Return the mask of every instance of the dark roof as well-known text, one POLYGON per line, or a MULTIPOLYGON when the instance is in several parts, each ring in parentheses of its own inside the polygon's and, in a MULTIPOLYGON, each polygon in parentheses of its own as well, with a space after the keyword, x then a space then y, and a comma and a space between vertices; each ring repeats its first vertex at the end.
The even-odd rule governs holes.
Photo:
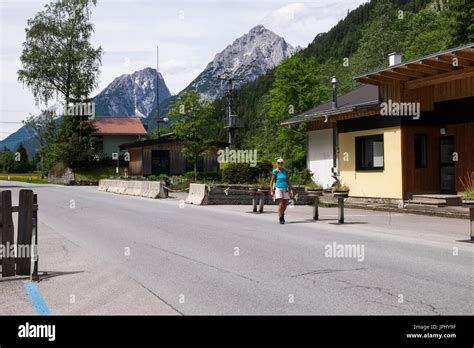
MULTIPOLYGON (((159 138, 155 139, 146 140, 138 141, 131 143, 119 145, 121 150, 126 149, 132 148, 143 147, 153 145, 163 144, 176 142, 180 141, 174 133, 168 133, 160 136, 159 138)), ((214 141, 214 142, 210 143, 214 146, 222 148, 230 145, 225 142, 214 141)))
POLYGON ((329 101, 292 117, 282 122, 281 125, 286 125, 304 122, 308 122, 316 119, 353 111, 359 111, 365 108, 379 105, 379 92, 377 86, 367 85, 362 85, 343 95, 338 97, 337 101, 338 105, 336 109, 332 110, 332 101, 329 101))

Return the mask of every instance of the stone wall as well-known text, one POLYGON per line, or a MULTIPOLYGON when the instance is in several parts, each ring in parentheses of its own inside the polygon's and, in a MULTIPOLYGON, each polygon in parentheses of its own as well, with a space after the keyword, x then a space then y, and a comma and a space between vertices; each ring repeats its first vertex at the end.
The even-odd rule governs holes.
POLYGON ((69 185, 74 183, 75 181, 75 177, 74 173, 71 168, 66 168, 63 173, 54 173, 53 171, 49 171, 48 176, 48 183, 58 184, 69 185))
MULTIPOLYGON (((207 204, 212 205, 252 205, 252 199, 250 189, 253 186, 245 185, 210 185, 207 204)), ((295 197, 294 202, 295 205, 305 205, 312 204, 312 198, 308 196, 305 192, 304 186, 294 186, 295 197)), ((279 203, 272 200, 267 192, 265 200, 265 204, 275 205, 279 203)))

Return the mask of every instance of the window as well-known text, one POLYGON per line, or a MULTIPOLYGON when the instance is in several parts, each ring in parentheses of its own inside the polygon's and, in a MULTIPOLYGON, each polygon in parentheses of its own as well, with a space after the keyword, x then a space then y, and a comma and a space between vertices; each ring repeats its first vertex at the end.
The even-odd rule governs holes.
POLYGON ((356 170, 384 170, 384 146, 383 135, 373 135, 375 136, 360 137, 356 137, 356 170))
POLYGON ((414 137, 414 152, 415 168, 426 168, 427 166, 427 138, 425 134, 415 134, 414 137))

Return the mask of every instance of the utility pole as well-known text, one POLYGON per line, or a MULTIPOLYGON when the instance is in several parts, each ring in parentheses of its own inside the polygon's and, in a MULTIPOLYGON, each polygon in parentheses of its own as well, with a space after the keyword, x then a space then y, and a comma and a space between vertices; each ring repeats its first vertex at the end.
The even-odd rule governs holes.
POLYGON ((234 112, 234 108, 235 104, 234 99, 234 81, 242 79, 240 78, 233 77, 226 74, 217 77, 221 80, 226 81, 227 87, 226 91, 227 105, 227 114, 225 117, 224 128, 228 130, 228 141, 230 146, 234 145, 233 144, 233 136, 236 129, 240 128, 240 121, 238 117, 234 112))
POLYGON ((157 53, 156 60, 157 58, 156 63, 157 69, 156 67, 157 73, 156 94, 156 107, 157 119, 158 137, 159 135, 159 129, 160 125, 159 118, 160 114, 159 116, 159 48, 158 44, 156 50, 157 48, 156 55, 157 53))
POLYGON ((157 73, 156 94, 156 100, 157 126, 157 130, 158 138, 160 135, 160 124, 163 123, 165 124, 168 123, 168 118, 164 117, 165 118, 160 118, 159 108, 160 104, 159 97, 159 81, 160 77, 159 68, 159 48, 157 44, 157 59, 156 63, 157 67, 156 66, 157 73))

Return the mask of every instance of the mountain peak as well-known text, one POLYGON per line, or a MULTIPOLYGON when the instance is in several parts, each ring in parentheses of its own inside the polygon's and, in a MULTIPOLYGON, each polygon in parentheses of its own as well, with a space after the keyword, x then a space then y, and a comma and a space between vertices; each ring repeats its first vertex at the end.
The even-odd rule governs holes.
POLYGON ((129 74, 124 74, 114 79, 100 94, 95 97, 96 109, 97 116, 135 116, 133 115, 145 116, 149 114, 157 104, 157 92, 156 94, 157 81, 159 88, 159 102, 171 96, 171 94, 167 87, 161 74, 156 71, 156 69, 149 67, 142 69, 129 74))
POLYGON ((251 29, 249 32, 238 38, 221 52, 216 55, 213 61, 208 64, 206 68, 185 90, 193 89, 198 91, 205 98, 211 100, 223 95, 226 86, 218 78, 220 75, 229 74, 240 79, 236 84, 237 86, 246 82, 252 81, 277 65, 285 58, 292 55, 296 50, 281 37, 259 24, 251 29))
POLYGON ((271 31, 269 30, 262 25, 260 24, 259 24, 257 25, 250 30, 249 33, 252 33, 257 34, 261 33, 265 31, 271 31))

